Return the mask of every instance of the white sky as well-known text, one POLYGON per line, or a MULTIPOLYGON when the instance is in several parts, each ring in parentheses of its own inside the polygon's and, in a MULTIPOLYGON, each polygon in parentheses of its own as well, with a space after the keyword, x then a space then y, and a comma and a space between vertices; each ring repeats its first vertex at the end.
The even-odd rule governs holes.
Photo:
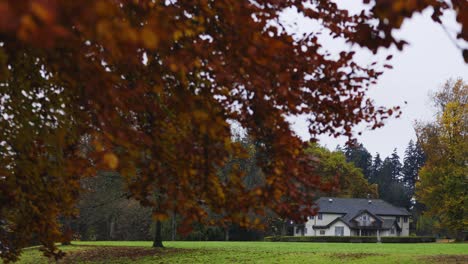
MULTIPOLYGON (((464 62, 461 52, 455 45, 441 26, 430 19, 431 13, 428 9, 423 15, 416 15, 410 20, 405 21, 401 29, 396 35, 410 43, 403 51, 399 52, 394 49, 390 51, 394 55, 391 64, 395 68, 385 71, 378 84, 369 91, 369 96, 375 101, 376 105, 390 106, 401 105, 404 114, 398 119, 393 118, 387 121, 384 127, 373 131, 364 130, 361 136, 356 137, 374 156, 377 151, 383 157, 389 156, 396 147, 401 158, 410 139, 415 139, 413 124, 415 120, 431 120, 434 112, 429 97, 430 92, 436 90, 449 78, 461 77, 468 81, 468 65, 464 62)), ((306 32, 315 26, 304 19, 297 17, 297 13, 291 12, 286 12, 284 21, 293 22, 290 30, 294 32, 306 32)), ((292 118, 294 131, 305 140, 309 138, 306 121, 302 118, 292 118)), ((359 57, 360 61, 367 64, 377 59, 381 60, 386 57, 388 51, 381 52, 376 56, 361 50, 359 57)), ((337 144, 343 145, 346 139, 321 136, 320 143, 331 149, 335 148, 337 144)), ((458 25, 453 22, 453 16, 445 19, 449 24, 447 27, 448 31, 453 33, 457 31, 458 25)), ((344 43, 326 45, 333 50, 333 45, 338 45, 338 48, 348 48, 344 43)), ((357 10, 357 7, 347 6, 352 10, 357 10)))

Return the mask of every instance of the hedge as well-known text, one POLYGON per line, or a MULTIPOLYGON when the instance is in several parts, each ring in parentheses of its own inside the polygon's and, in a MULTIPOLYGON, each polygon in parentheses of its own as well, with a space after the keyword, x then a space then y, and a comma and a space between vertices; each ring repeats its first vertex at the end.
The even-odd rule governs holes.
MULTIPOLYGON (((265 241, 274 242, 331 242, 354 243, 377 243, 377 237, 373 236, 272 236, 263 238, 265 241)), ((422 243, 435 242, 435 237, 412 236, 402 237, 393 237, 385 236, 381 238, 381 243, 422 243)))

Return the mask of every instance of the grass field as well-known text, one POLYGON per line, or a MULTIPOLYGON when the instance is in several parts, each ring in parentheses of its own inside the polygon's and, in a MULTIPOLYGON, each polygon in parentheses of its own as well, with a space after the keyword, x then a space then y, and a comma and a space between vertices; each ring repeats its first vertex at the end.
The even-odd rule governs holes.
MULTIPOLYGON (((468 244, 439 243, 419 244, 361 244, 339 243, 248 242, 165 242, 166 249, 151 249, 151 242, 127 241, 122 242, 103 241, 99 242, 75 242, 70 246, 61 247, 67 254, 66 258, 58 263, 207 263, 339 263, 468 263, 468 244)), ((51 263, 51 261, 41 255, 37 248, 25 249, 19 263, 51 263)))

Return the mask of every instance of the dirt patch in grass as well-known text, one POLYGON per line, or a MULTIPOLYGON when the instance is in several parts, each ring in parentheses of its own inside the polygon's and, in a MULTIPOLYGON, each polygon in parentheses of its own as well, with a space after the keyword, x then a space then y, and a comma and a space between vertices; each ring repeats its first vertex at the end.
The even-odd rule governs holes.
POLYGON ((99 262, 113 259, 126 258, 133 260, 148 256, 162 256, 166 255, 171 254, 190 251, 190 249, 185 249, 165 248, 161 249, 155 248, 137 247, 129 246, 131 247, 115 246, 87 246, 87 248, 82 250, 78 251, 67 252, 66 256, 59 262, 62 263, 92 262, 99 262))
POLYGON ((439 255, 435 256, 426 256, 421 258, 421 260, 425 263, 440 263, 459 264, 464 264, 468 263, 468 255, 439 255))
POLYGON ((371 253, 332 253, 334 254, 329 254, 327 255, 334 258, 338 258, 341 260, 352 260, 366 258, 368 257, 383 256, 383 254, 371 253))

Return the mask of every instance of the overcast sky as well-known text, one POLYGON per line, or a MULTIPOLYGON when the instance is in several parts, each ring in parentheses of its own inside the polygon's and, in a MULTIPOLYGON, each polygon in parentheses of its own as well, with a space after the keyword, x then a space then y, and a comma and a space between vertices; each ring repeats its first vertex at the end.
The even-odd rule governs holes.
MULTIPOLYGON (((392 62, 394 69, 386 71, 377 85, 370 90, 369 95, 378 105, 390 106, 401 105, 404 114, 398 119, 393 118, 387 121, 384 127, 373 131, 364 130, 362 136, 357 137, 374 156, 377 151, 383 157, 389 156, 396 147, 401 158, 410 139, 415 139, 413 124, 415 120, 429 120, 433 118, 434 110, 429 99, 430 92, 435 90, 439 87, 449 78, 461 77, 468 81, 468 65, 464 61, 460 51, 455 45, 441 26, 430 19, 431 12, 427 11, 422 15, 416 15, 410 20, 405 21, 397 35, 407 41, 409 45, 401 52, 394 50, 389 51, 394 55, 392 62)), ((290 23, 290 30, 297 33, 307 32, 316 26, 297 16, 296 12, 285 12, 285 21, 290 23)), ((306 122, 301 118, 292 119, 294 131, 305 140, 309 139, 306 122)), ((345 138, 338 139, 322 136, 319 142, 331 149, 335 148, 337 144, 344 145, 345 138)), ((376 56, 365 52, 359 56, 360 62, 369 63, 380 58, 385 58, 388 50, 376 56)), ((448 21, 447 30, 455 35, 458 25, 452 22, 454 18, 449 16, 444 20, 448 21)), ((341 45, 341 50, 345 44, 337 43, 326 46, 341 45)), ((358 11, 359 7, 348 6, 347 7, 358 11)))

